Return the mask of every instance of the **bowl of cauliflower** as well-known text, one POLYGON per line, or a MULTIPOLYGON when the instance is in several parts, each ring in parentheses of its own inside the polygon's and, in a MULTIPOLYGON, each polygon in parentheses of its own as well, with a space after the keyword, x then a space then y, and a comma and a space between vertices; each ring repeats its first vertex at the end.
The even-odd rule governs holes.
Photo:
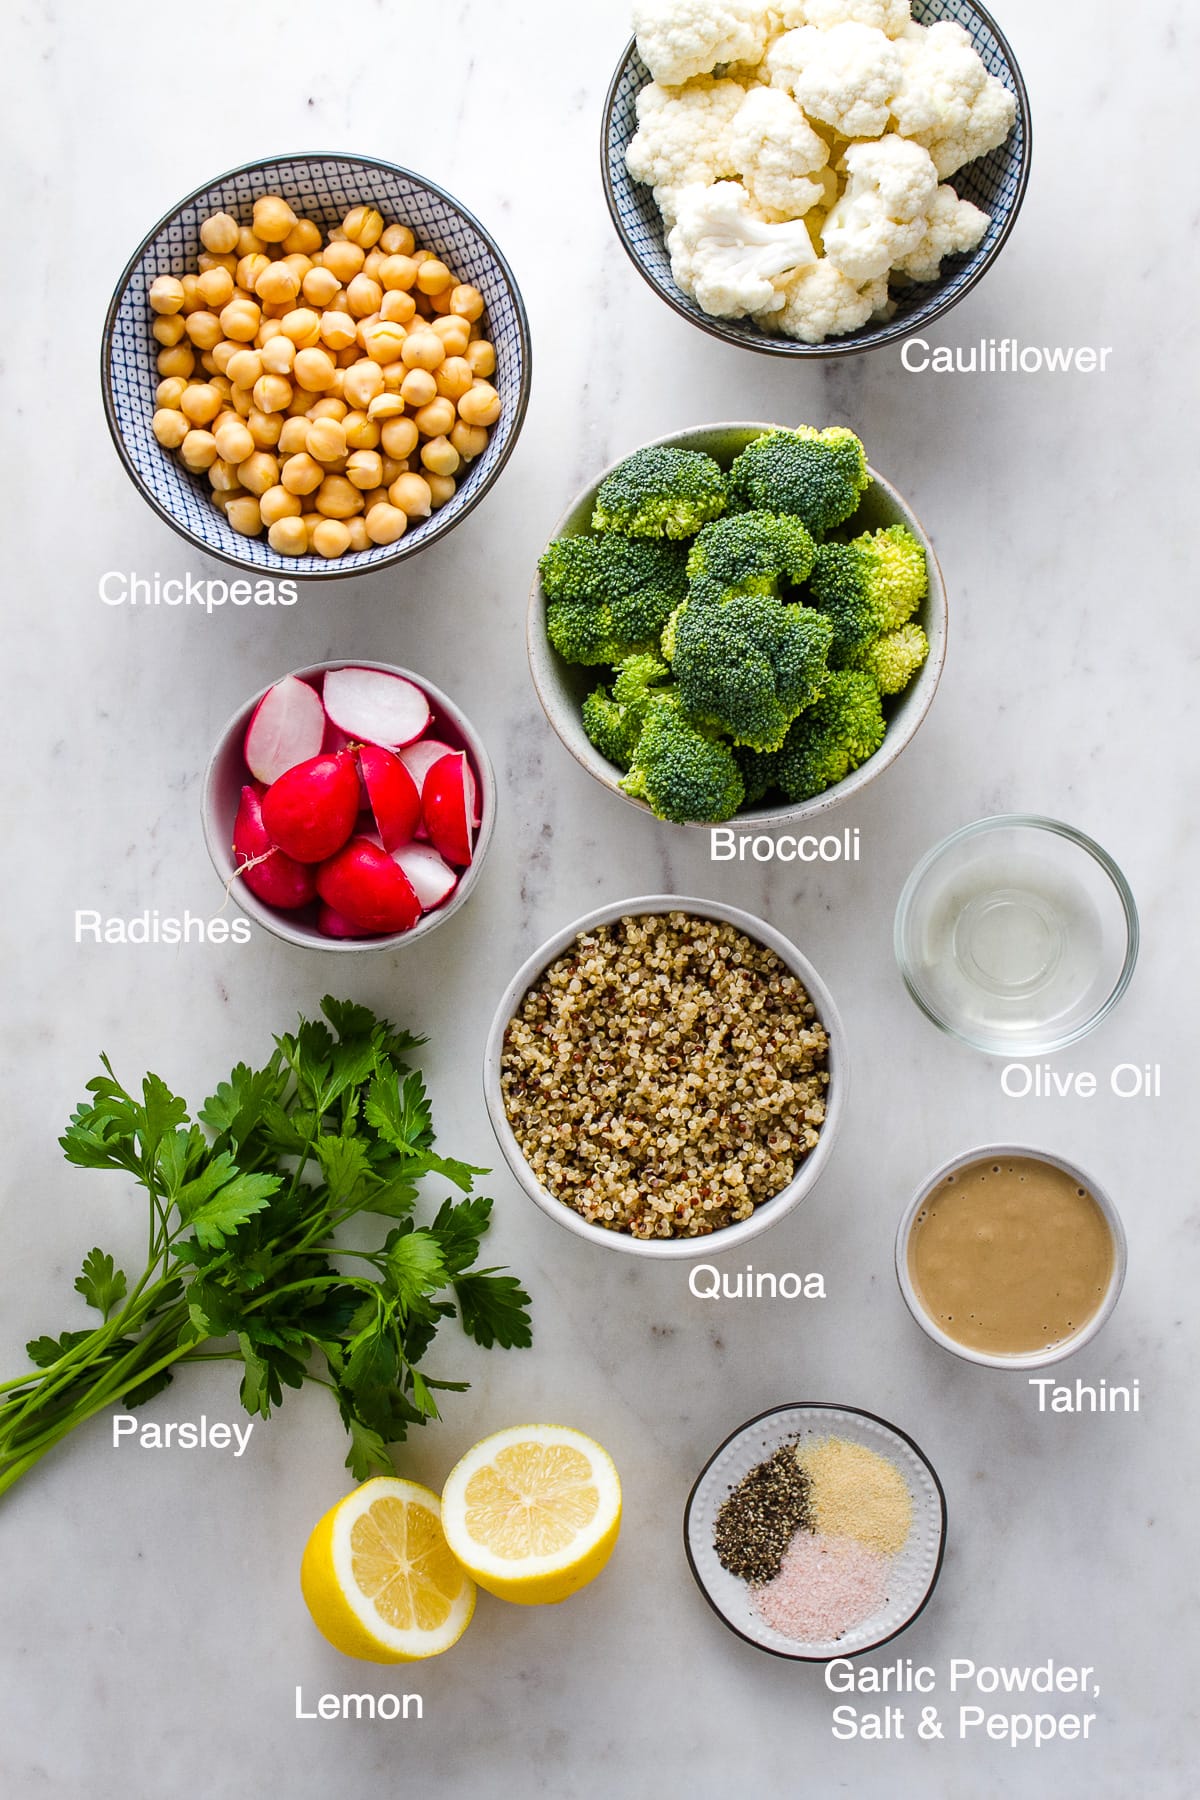
POLYGON ((941 316, 970 291, 1006 243, 1024 198, 1030 166, 1031 126, 1027 93, 1011 49, 986 10, 963 0, 732 0, 635 0, 635 36, 616 70, 603 112, 602 169, 609 208, 624 248, 645 279, 675 310, 715 336, 760 352, 797 356, 851 354, 903 339, 941 316))

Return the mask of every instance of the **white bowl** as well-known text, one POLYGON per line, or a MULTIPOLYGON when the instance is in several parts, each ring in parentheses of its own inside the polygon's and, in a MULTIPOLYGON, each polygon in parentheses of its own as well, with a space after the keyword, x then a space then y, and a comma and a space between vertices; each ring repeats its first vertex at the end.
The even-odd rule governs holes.
POLYGON ((868 1412, 818 1403, 802 1403, 771 1410, 748 1422, 722 1444, 699 1475, 685 1507, 684 1538, 689 1567, 705 1598, 729 1629, 755 1647, 793 1661, 824 1662, 874 1651, 911 1625, 927 1604, 938 1579, 943 1558, 947 1507, 939 1477, 916 1444, 896 1427, 868 1412), (753 1611, 748 1585, 721 1565, 712 1542, 717 1514, 724 1501, 744 1476, 794 1438, 841 1436, 877 1452, 896 1465, 907 1483, 914 1505, 909 1537, 894 1561, 894 1585, 885 1607, 835 1641, 798 1643, 772 1628, 753 1611))
MULTIPOLYGON (((817 796, 796 804, 774 801, 742 809, 727 825, 748 830, 798 824, 857 794, 895 761, 914 736, 932 704, 946 656, 948 620, 945 584, 931 540, 911 508, 884 478, 871 469, 872 482, 850 524, 859 532, 903 523, 925 548, 930 589, 916 617, 929 638, 929 658, 903 694, 884 702, 887 732, 880 749, 855 771, 817 796)), ((563 744, 587 771, 620 799, 653 817, 648 805, 621 790, 622 771, 600 754, 584 732, 581 714, 583 699, 605 679, 605 669, 567 664, 549 643, 544 624, 545 603, 540 577, 535 575, 527 610, 527 647, 533 681, 546 715, 563 744)), ((781 426, 762 422, 727 422, 676 432, 651 442, 705 452, 727 467, 735 454, 760 435, 781 426)), ((587 532, 599 486, 626 456, 621 456, 577 495, 550 534, 551 539, 587 532)), ((710 825, 691 823, 687 828, 710 830, 710 825)))
POLYGON ((634 898, 600 907, 561 929, 527 959, 503 993, 489 1033, 484 1058, 484 1093, 491 1123, 504 1158, 527 1195, 551 1218, 577 1236, 605 1248, 656 1260, 690 1260, 732 1250, 760 1234, 790 1212, 812 1189, 829 1159, 846 1104, 849 1070, 843 1025, 827 986, 809 962, 789 940, 767 923, 737 908, 712 900, 660 894, 634 898), (816 1147, 808 1154, 792 1181, 776 1195, 757 1206, 749 1218, 696 1238, 642 1239, 589 1222, 542 1186, 532 1171, 509 1123, 501 1088, 501 1062, 505 1033, 523 998, 544 971, 583 932, 626 916, 647 916, 679 911, 727 924, 770 949, 804 985, 829 1039, 826 1114, 816 1147))
POLYGON ((1074 1354, 1097 1335, 1115 1309, 1127 1272, 1127 1242, 1121 1218, 1107 1193, 1075 1163, 1050 1152, 1010 1144, 981 1146, 957 1156, 920 1185, 901 1218, 895 1244, 895 1267, 900 1290, 911 1315, 932 1340, 964 1360, 995 1369, 1034 1370, 1055 1364, 1074 1354), (916 1215, 939 1185, 949 1176, 975 1162, 1018 1156, 1042 1161, 1062 1171, 1091 1194, 1107 1223, 1113 1237, 1114 1265, 1106 1293, 1097 1311, 1070 1338, 1037 1352, 1003 1355, 993 1354, 964 1345, 944 1332, 924 1307, 912 1281, 908 1264, 908 1242, 916 1215))
POLYGON ((275 909, 254 895, 243 881, 236 880, 237 868, 232 849, 233 828, 242 787, 250 781, 243 750, 246 729, 259 703, 274 683, 269 683, 235 712, 220 734, 208 764, 203 786, 202 815, 206 845, 217 874, 240 909, 270 933, 297 947, 340 953, 398 949, 421 939, 455 913, 471 896, 493 836, 497 799, 496 777, 482 739, 458 706, 424 676, 400 666, 366 659, 328 660, 290 672, 300 679, 311 679, 328 671, 348 667, 373 669, 406 678, 420 688, 430 702, 435 718, 448 724, 469 755, 478 783, 477 797, 481 820, 471 860, 446 904, 422 915, 415 926, 406 932, 367 938, 339 939, 324 935, 308 917, 275 909))

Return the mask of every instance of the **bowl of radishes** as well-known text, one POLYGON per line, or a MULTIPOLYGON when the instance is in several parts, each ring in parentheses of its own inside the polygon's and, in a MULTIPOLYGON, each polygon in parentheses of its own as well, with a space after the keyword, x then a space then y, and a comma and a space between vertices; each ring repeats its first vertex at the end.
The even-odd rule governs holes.
POLYGON ((304 668, 280 678, 239 709, 222 733, 208 765, 202 802, 206 841, 214 867, 241 909, 273 934, 295 945, 336 951, 394 948, 426 934, 463 905, 476 880, 493 833, 496 781, 482 740, 457 706, 426 679, 391 664, 332 662, 304 668))

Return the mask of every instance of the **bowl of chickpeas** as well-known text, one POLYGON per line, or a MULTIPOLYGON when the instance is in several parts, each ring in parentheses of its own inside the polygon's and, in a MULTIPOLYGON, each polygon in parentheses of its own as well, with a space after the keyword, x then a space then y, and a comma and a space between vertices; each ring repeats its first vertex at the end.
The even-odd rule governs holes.
POLYGON ((512 451, 527 408, 531 342, 524 304, 509 265, 489 233, 458 201, 427 179, 395 165, 351 155, 302 155, 246 164, 199 188, 157 224, 132 256, 114 292, 105 324, 102 369, 106 415, 115 446, 131 479, 156 513, 197 548, 252 573, 334 578, 376 570, 424 548, 464 518, 492 486, 512 451))

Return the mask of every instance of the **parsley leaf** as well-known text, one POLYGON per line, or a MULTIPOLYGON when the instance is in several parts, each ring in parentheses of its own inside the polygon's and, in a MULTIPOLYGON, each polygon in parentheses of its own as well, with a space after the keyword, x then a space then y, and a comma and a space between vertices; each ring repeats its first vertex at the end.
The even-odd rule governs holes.
POLYGON ((126 1296, 127 1282, 124 1272, 115 1268, 113 1257, 96 1247, 84 1259, 81 1275, 75 1281, 75 1288, 94 1309, 100 1312, 102 1319, 107 1320, 114 1307, 126 1296))

